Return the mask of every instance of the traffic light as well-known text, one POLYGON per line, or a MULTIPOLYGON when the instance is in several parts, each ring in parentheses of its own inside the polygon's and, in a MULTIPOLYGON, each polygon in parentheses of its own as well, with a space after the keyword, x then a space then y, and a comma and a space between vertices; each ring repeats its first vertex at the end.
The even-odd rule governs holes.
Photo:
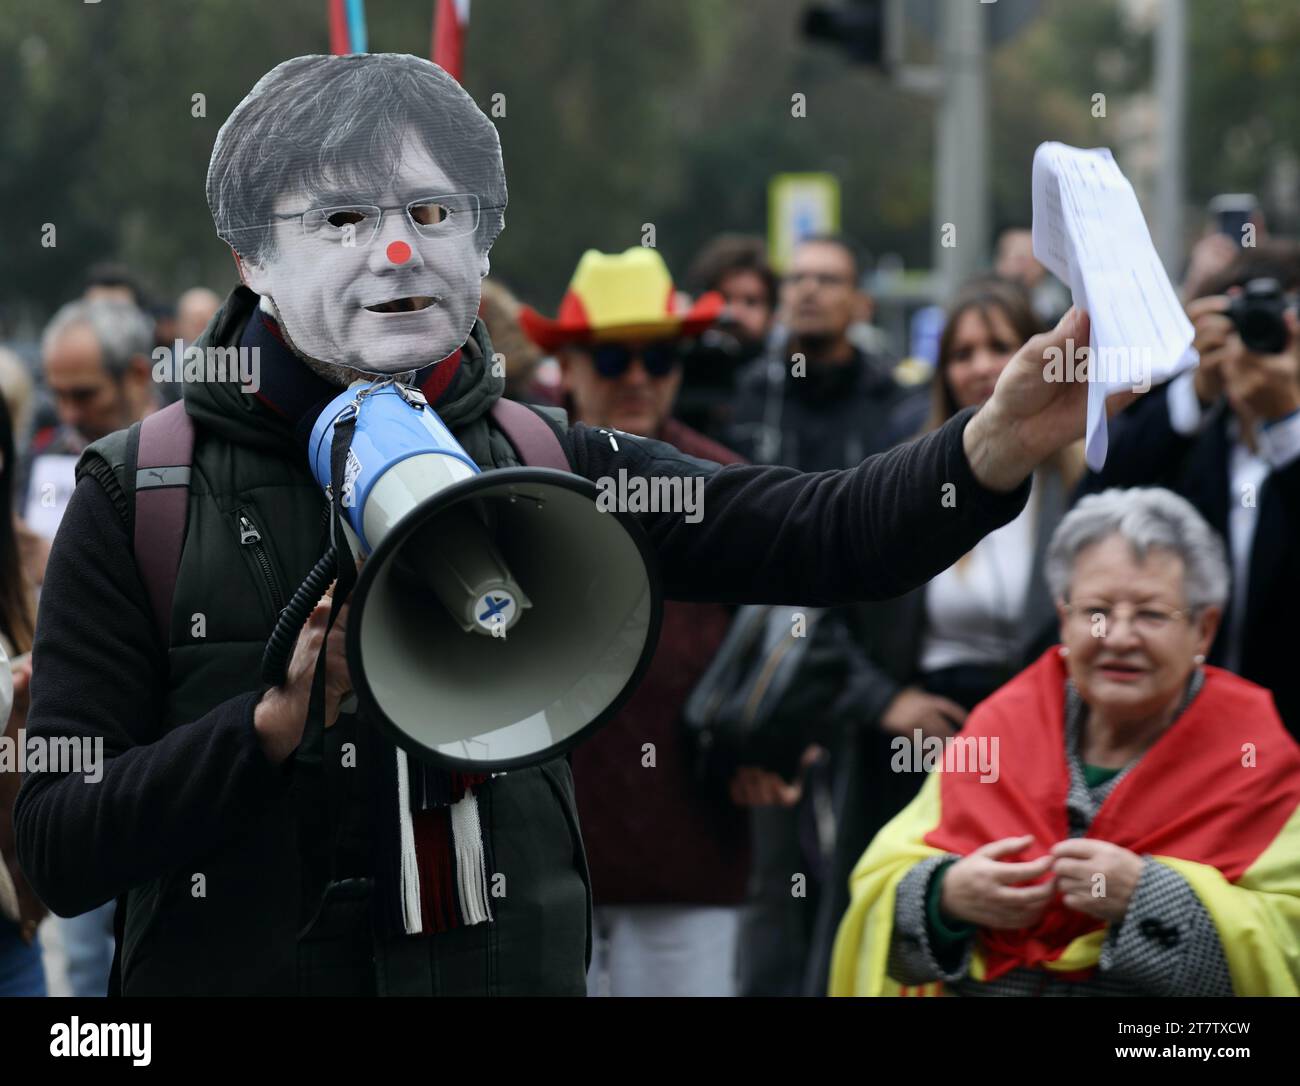
POLYGON ((835 43, 845 51, 851 61, 883 68, 885 64, 886 20, 885 12, 886 0, 850 0, 845 4, 838 6, 815 5, 805 9, 802 31, 807 38, 835 43))

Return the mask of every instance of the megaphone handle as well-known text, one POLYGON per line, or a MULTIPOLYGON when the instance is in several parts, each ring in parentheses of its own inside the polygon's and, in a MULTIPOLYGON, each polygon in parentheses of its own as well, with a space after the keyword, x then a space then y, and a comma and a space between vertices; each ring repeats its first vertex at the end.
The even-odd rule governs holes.
POLYGON ((261 669, 262 682, 272 687, 282 685, 286 678, 288 663, 298 636, 314 608, 323 596, 330 582, 334 577, 338 553, 336 547, 330 546, 317 562, 281 612, 265 647, 261 669))
POLYGON ((302 741, 295 755, 295 760, 302 765, 317 767, 322 764, 324 744, 324 703, 325 663, 329 634, 357 579, 357 569, 354 561, 343 556, 346 543, 343 539, 340 523, 340 507, 346 458, 356 426, 356 411, 343 415, 335 422, 332 438, 330 503, 332 552, 336 562, 336 583, 324 637, 318 654, 302 741))
MULTIPOLYGON (((299 769, 298 793, 300 802, 308 808, 300 812, 317 831, 307 846, 307 853, 316 857, 320 869, 327 872, 320 899, 310 910, 314 916, 318 915, 329 886, 337 880, 338 846, 342 830, 342 821, 330 800, 324 757, 324 693, 329 635, 341 609, 356 581, 356 565, 351 561, 339 561, 339 551, 332 546, 328 556, 337 563, 337 582, 324 634, 316 661, 302 739, 294 755, 295 764, 299 769)), ((324 557, 315 568, 324 564, 324 557)))

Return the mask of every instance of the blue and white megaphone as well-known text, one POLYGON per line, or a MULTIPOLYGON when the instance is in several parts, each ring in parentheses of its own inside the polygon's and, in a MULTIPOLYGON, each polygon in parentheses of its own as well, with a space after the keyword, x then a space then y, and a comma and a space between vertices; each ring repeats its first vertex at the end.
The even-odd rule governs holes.
POLYGON ((348 662, 360 714, 387 732, 408 754, 451 768, 480 773, 531 765, 555 757, 612 715, 634 690, 654 651, 662 612, 654 555, 638 522, 626 513, 600 511, 594 484, 569 472, 523 467, 481 472, 418 391, 389 380, 358 382, 327 405, 312 429, 309 452, 313 474, 328 493, 336 423, 356 418, 342 477, 340 505, 349 545, 364 563, 352 594, 346 639, 348 662))

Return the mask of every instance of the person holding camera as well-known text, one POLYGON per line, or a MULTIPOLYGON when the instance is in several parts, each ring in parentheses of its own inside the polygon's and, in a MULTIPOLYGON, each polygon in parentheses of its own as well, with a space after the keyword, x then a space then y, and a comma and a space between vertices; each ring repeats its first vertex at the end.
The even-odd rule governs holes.
POLYGON ((1079 495, 1117 486, 1160 485, 1186 497, 1228 543, 1233 584, 1224 620, 1210 653, 1210 661, 1270 689, 1290 733, 1300 736, 1300 681, 1290 652, 1292 619, 1300 593, 1300 573, 1289 558, 1300 544, 1300 524, 1295 515, 1300 495, 1300 324, 1291 292, 1300 286, 1300 243, 1275 241, 1243 254, 1210 293, 1187 304, 1201 364, 1139 399, 1112 422, 1110 451, 1103 471, 1085 476, 1079 495))

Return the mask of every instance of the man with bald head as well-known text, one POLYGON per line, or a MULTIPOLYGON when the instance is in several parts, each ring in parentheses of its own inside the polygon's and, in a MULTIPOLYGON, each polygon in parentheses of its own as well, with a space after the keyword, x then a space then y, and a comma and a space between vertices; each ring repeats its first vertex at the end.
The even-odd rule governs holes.
MULTIPOLYGON (((174 334, 179 347, 174 357, 183 358, 184 352, 199 338, 220 308, 222 300, 218 294, 206 287, 198 286, 184 291, 178 298, 174 307, 174 334)), ((183 381, 177 380, 156 381, 158 395, 165 405, 181 399, 183 381)), ((157 338, 161 344, 171 347, 173 342, 159 334, 157 338)))
POLYGON ((177 334, 187 346, 193 343, 207 326, 220 307, 222 299, 217 293, 205 287, 194 287, 181 294, 176 303, 176 328, 177 334))

